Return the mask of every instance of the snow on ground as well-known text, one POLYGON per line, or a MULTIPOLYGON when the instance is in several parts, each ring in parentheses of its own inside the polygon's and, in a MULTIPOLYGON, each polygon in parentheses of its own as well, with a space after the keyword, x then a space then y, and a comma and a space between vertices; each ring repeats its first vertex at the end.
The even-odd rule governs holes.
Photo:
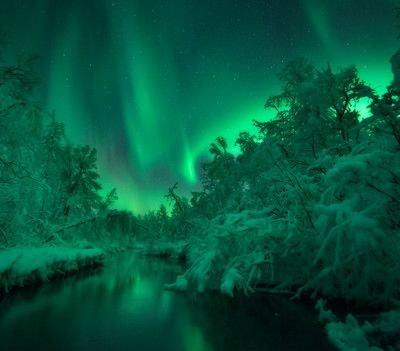
POLYGON ((103 251, 95 248, 87 249, 81 249, 66 247, 42 247, 40 248, 26 247, 15 248, 0 250, 0 300, 2 294, 7 293, 10 289, 22 287, 46 281, 92 267, 94 267, 102 264, 104 257, 103 251))

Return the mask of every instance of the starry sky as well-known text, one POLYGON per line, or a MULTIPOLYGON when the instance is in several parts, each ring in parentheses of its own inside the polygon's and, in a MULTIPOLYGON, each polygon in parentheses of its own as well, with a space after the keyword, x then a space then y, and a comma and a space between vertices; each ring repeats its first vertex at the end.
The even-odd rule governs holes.
POLYGON ((400 0, 158 0, 0 0, 0 30, 7 33, 9 46, 8 55, 39 54, 38 70, 42 78, 36 97, 49 111, 55 111, 57 119, 65 122, 68 138, 76 144, 90 144, 98 149, 100 171, 105 191, 117 186, 119 197, 117 207, 140 213, 159 206, 168 187, 178 181, 180 191, 185 194, 198 189, 200 163, 208 159, 208 146, 219 135, 225 136, 234 152, 233 144, 239 131, 252 131, 252 119, 265 120, 272 116, 262 108, 268 95, 279 92, 278 72, 289 60, 304 55, 318 67, 323 67, 329 62, 334 69, 356 64, 362 77, 381 93, 392 78, 388 60, 398 47, 396 21, 394 8, 400 5, 400 0))

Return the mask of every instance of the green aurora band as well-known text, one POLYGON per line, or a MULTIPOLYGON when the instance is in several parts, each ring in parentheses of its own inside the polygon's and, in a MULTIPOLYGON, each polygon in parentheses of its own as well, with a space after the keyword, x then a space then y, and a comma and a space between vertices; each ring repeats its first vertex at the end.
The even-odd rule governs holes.
MULTIPOLYGON (((240 131, 254 131, 251 120, 265 120, 272 117, 272 113, 262 108, 267 96, 279 91, 279 82, 276 76, 285 63, 296 56, 306 56, 320 68, 330 62, 334 69, 356 64, 362 77, 381 94, 391 79, 389 60, 397 47, 394 8, 397 2, 388 0, 366 5, 360 0, 344 2, 309 0, 243 2, 239 0, 189 2, 181 0, 148 2, 123 0, 90 2, 51 0, 20 1, 18 6, 11 0, 6 0, 0 16, 5 31, 13 34, 10 41, 16 52, 41 52, 40 71, 43 78, 38 96, 50 111, 55 110, 57 118, 66 124, 67 134, 73 143, 94 145, 98 150, 100 172, 105 191, 117 186, 119 197, 117 207, 140 213, 159 206, 168 187, 177 182, 182 193, 187 194, 199 188, 200 163, 208 159, 208 146, 219 135, 226 137, 233 152, 235 139, 240 131), (23 28, 33 27, 31 34, 23 28)), ((368 114, 367 102, 363 101, 359 107, 363 114, 368 114)))

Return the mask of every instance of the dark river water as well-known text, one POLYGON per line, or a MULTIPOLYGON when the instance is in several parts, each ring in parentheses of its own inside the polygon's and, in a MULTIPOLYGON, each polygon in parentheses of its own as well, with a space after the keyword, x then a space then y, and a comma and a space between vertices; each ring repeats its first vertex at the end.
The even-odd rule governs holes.
POLYGON ((0 351, 35 350, 93 350, 100 351, 135 350, 139 351, 154 350, 170 351, 265 350, 333 350, 316 319, 315 312, 303 306, 274 296, 254 295, 231 298, 217 294, 191 296, 164 290, 162 285, 172 281, 181 268, 162 260, 142 258, 129 254, 123 254, 109 262, 106 267, 89 275, 72 278, 56 283, 46 284, 39 289, 9 297, 0 303, 0 351))

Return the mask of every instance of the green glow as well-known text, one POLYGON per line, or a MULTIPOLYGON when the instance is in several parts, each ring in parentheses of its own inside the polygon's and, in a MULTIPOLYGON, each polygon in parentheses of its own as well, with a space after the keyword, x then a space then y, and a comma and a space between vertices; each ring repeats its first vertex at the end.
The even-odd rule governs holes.
MULTIPOLYGON (((287 61, 297 56, 306 56, 318 67, 325 67, 329 61, 334 70, 356 64, 363 79, 382 94, 391 79, 389 59, 398 47, 393 15, 394 0, 372 1, 351 0, 344 2, 309 0, 295 2, 291 10, 283 8, 278 0, 255 2, 250 8, 244 1, 214 2, 209 6, 201 2, 186 2, 181 0, 144 2, 127 0, 87 2, 55 2, 50 0, 22 1, 27 9, 9 17, 6 7, 15 6, 15 2, 7 0, 0 17, 3 27, 33 28, 32 33, 25 30, 15 30, 17 46, 22 49, 35 48, 41 55, 43 83, 39 93, 49 111, 56 110, 56 117, 65 123, 67 134, 73 143, 94 145, 98 150, 99 167, 105 191, 117 186, 119 197, 117 207, 142 212, 159 207, 168 186, 179 182, 179 191, 188 194, 199 185, 199 162, 209 159, 208 148, 218 135, 227 138, 230 153, 238 154, 238 148, 233 147, 238 133, 245 130, 255 133, 251 120, 267 120, 274 114, 263 110, 263 105, 268 95, 280 92, 276 75, 287 61)), ((367 102, 361 102, 359 107, 363 116, 368 115, 367 102)))
POLYGON ((198 139, 193 149, 194 161, 195 161, 202 156, 207 156, 211 158, 208 152, 209 145, 219 136, 224 136, 228 143, 228 151, 234 154, 238 154, 239 148, 234 145, 240 131, 248 131, 254 134, 256 133, 256 129, 252 124, 252 120, 264 121, 273 117, 274 113, 271 111, 267 111, 262 108, 264 101, 256 101, 244 107, 243 106, 239 106, 233 109, 233 111, 228 112, 222 119, 223 123, 218 123, 213 126, 210 126, 207 132, 203 137, 198 139))
POLYGON ((182 136, 184 151, 184 159, 182 163, 183 163, 181 175, 190 183, 193 184, 197 182, 198 178, 196 172, 196 168, 197 158, 193 156, 193 155, 192 151, 185 134, 182 132, 182 136))
MULTIPOLYGON (((392 74, 389 62, 388 64, 383 65, 376 62, 371 62, 371 63, 367 61, 364 65, 359 65, 358 70, 361 78, 371 85, 375 89, 378 94, 383 94, 386 90, 386 88, 390 83, 392 79, 392 74)), ((391 56, 390 50, 388 50, 386 58, 391 56)), ((380 53, 383 62, 385 54, 380 53)))
POLYGON ((335 37, 333 30, 333 24, 330 23, 330 17, 328 11, 327 4, 325 4, 319 0, 305 0, 305 8, 308 15, 313 26, 314 30, 326 48, 334 48, 339 46, 335 37))
POLYGON ((166 193, 166 188, 154 189, 144 197, 144 191, 134 183, 132 185, 132 179, 129 175, 119 174, 118 176, 108 177, 102 177, 102 183, 104 186, 104 194, 113 187, 117 187, 118 200, 114 207, 121 210, 126 209, 134 211, 137 213, 143 213, 150 209, 157 209, 164 200, 164 196, 166 193))
POLYGON ((88 138, 87 128, 85 128, 84 119, 80 117, 87 115, 84 106, 83 96, 79 92, 79 78, 78 73, 75 68, 79 61, 77 46, 79 38, 79 19, 75 16, 71 15, 68 19, 68 25, 62 34, 59 42, 51 54, 50 69, 51 74, 49 75, 47 85, 48 89, 47 102, 47 108, 51 111, 55 110, 57 118, 64 120, 68 129, 69 133, 74 140, 80 143, 84 143, 88 138))
POLYGON ((184 337, 183 343, 184 341, 184 349, 188 351, 212 351, 212 349, 208 344, 200 328, 191 323, 188 327, 187 325, 183 333, 184 337))

